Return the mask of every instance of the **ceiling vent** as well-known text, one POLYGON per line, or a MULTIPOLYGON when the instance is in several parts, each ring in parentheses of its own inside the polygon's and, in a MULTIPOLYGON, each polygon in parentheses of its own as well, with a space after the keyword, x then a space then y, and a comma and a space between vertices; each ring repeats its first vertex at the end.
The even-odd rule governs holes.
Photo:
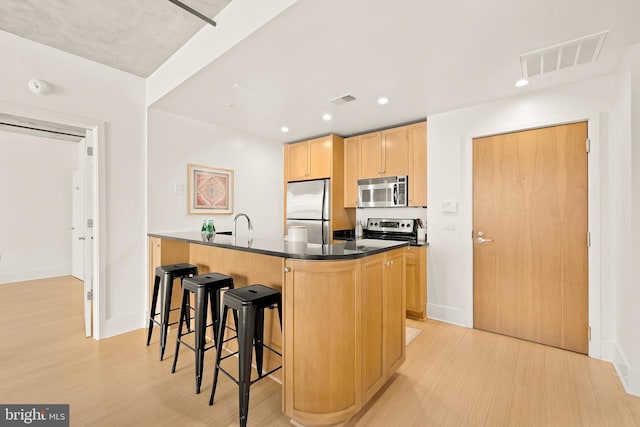
POLYGON ((520 56, 523 79, 527 79, 539 75, 596 61, 597 60, 609 30, 601 32, 537 50, 525 53, 520 56))
POLYGON ((329 102, 335 105, 339 106, 356 100, 356 98, 350 94, 346 94, 329 100, 329 102))

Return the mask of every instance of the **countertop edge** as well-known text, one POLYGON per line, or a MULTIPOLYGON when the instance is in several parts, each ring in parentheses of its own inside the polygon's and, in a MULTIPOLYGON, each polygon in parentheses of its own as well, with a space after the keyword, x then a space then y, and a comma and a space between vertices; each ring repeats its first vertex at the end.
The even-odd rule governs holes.
POLYGON ((237 246, 232 244, 213 242, 209 242, 183 237, 173 235, 170 233, 147 233, 148 237, 167 239, 208 246, 253 253, 284 258, 303 260, 325 260, 329 261, 350 260, 358 259, 386 252, 404 247, 409 247, 408 242, 394 241, 398 243, 388 247, 376 248, 370 248, 363 252, 351 254, 299 254, 287 252, 282 252, 250 247, 237 246))

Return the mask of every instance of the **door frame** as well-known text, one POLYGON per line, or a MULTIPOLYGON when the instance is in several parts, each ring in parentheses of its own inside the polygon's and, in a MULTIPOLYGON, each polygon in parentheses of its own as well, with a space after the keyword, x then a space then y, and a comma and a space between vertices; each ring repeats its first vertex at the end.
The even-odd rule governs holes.
POLYGON ((573 117, 555 121, 540 121, 528 123, 521 125, 508 125, 502 128, 492 128, 476 132, 472 135, 466 135, 464 139, 464 157, 462 201, 469 208, 464 210, 465 214, 461 218, 463 229, 468 231, 469 238, 465 247, 467 265, 465 269, 467 273, 465 299, 466 312, 465 325, 472 328, 474 315, 473 308, 473 238, 472 234, 473 226, 473 139, 489 136, 586 121, 590 148, 588 158, 588 228, 591 238, 591 243, 588 249, 588 317, 591 330, 588 356, 601 359, 602 355, 601 329, 602 329, 600 266, 601 261, 600 208, 600 150, 601 140, 606 139, 607 128, 601 126, 601 122, 606 123, 606 118, 601 117, 603 113, 595 112, 585 117, 573 117))
MULTIPOLYGON (((92 337, 97 340, 101 338, 106 312, 104 295, 105 291, 101 285, 104 281, 104 274, 100 268, 106 264, 105 259, 106 252, 102 238, 102 218, 106 218, 105 203, 104 204, 105 190, 104 166, 105 158, 105 122, 92 118, 85 117, 3 101, 0 101, 0 112, 13 115, 83 128, 91 131, 86 140, 87 146, 93 147, 93 169, 92 174, 93 210, 93 239, 91 239, 92 265, 91 281, 93 285, 92 316, 92 337)), ((85 275, 85 280, 89 279, 85 275)))

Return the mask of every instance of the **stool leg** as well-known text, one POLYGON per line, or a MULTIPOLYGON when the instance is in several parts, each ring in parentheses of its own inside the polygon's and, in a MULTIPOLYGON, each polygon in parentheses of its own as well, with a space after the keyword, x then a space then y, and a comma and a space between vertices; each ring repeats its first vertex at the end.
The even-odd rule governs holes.
POLYGON ((228 306, 225 305, 224 304, 219 326, 218 333, 219 340, 216 346, 216 354, 214 370, 214 374, 211 394, 210 398, 209 405, 213 405, 214 399, 217 383, 222 350, 224 340, 224 336, 226 320, 228 311, 228 306))
POLYGON ((152 334, 154 323, 153 319, 155 318, 155 314, 156 310, 158 293, 159 289, 160 281, 160 277, 156 274, 154 281, 154 285, 150 312, 148 334, 146 345, 149 346, 152 334))
POLYGON ((196 394, 199 394, 202 380, 203 365, 204 359, 205 338, 206 326, 207 303, 206 292, 203 288, 198 288, 195 293, 195 359, 196 381, 196 394))
POLYGON ((220 321, 220 289, 216 289, 209 292, 211 316, 212 318, 213 332, 214 344, 217 348, 219 342, 218 337, 218 332, 220 321))
MULTIPOLYGON (((183 323, 179 321, 176 342, 176 346, 173 363, 171 371, 172 374, 175 373, 181 341, 183 327, 183 323)), ((184 303, 185 299, 189 298, 188 291, 183 290, 182 295, 182 301, 181 305, 180 318, 182 319, 185 309, 184 303)))
POLYGON ((251 378, 251 366, 254 331, 256 320, 256 311, 255 307, 251 307, 243 306, 239 315, 238 334, 239 358, 239 410, 240 426, 245 427, 247 423, 249 400, 249 393, 251 378))
POLYGON ((160 360, 162 360, 165 352, 167 334, 168 330, 169 317, 171 306, 171 301, 173 282, 173 276, 169 273, 164 273, 161 285, 162 308, 161 317, 162 317, 161 326, 160 353, 160 360))
MULTIPOLYGON (((180 323, 184 322, 186 324, 188 332, 191 332, 190 317, 191 317, 190 304, 190 298, 182 299, 181 302, 180 318, 179 319, 180 323)), ((184 277, 180 277, 180 282, 181 290, 184 291, 183 282, 184 277)))
POLYGON ((259 377, 261 378, 263 373, 263 346, 264 324, 264 309, 260 308, 256 310, 254 335, 255 345, 256 365, 259 377))

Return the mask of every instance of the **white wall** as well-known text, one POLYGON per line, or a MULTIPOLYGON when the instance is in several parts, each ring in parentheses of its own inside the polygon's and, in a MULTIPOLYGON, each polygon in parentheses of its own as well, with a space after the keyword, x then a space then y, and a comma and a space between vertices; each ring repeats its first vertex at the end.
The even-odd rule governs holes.
MULTIPOLYGON (((469 327, 473 325, 472 249, 471 140, 475 137, 579 120, 592 119, 589 130, 593 145, 591 161, 601 142, 594 127, 601 115, 597 112, 610 110, 616 81, 613 76, 545 92, 533 92, 517 97, 428 117, 428 236, 430 244, 428 274, 428 316, 469 327), (458 213, 442 213, 440 206, 445 199, 458 201, 458 213)), ((590 221, 595 220, 598 214, 590 211, 590 221)), ((600 185, 591 181, 591 174, 595 172, 590 169, 590 185, 600 185)), ((591 222, 590 229, 594 231, 591 222)))
MULTIPOLYGON (((217 231, 233 231, 233 217, 238 213, 246 213, 251 219, 254 229, 250 234, 254 237, 281 238, 283 223, 283 150, 282 144, 250 134, 204 123, 155 109, 149 108, 148 116, 148 232, 200 230, 203 218, 213 218, 217 231), (189 163, 234 170, 234 214, 204 215, 189 215, 187 205, 187 172, 189 163), (184 187, 183 194, 175 194, 175 185, 184 187)), ((246 234, 246 220, 239 219, 238 234, 246 234)))
POLYGON ((8 132, 0 131, 0 198, 3 202, 2 217, 0 224, 0 283, 6 283, 67 275, 71 274, 71 232, 72 206, 71 202, 72 186, 72 173, 77 167, 79 143, 63 141, 8 132))
POLYGON ((611 192, 613 196, 610 202, 611 220, 611 230, 615 238, 610 244, 611 258, 611 275, 617 287, 617 297, 615 301, 616 325, 615 346, 613 359, 617 370, 628 392, 640 395, 640 331, 640 312, 637 305, 640 300, 640 266, 637 261, 640 257, 640 191, 640 44, 630 50, 623 74, 618 88, 615 112, 615 136, 617 143, 615 149, 611 153, 611 192))
MULTIPOLYGON (((101 245, 100 302, 101 330, 97 336, 105 337, 143 326, 146 297, 145 172, 145 81, 135 76, 0 31, 0 49, 3 65, 0 69, 0 110, 29 110, 49 117, 62 115, 95 119, 105 123, 102 158, 104 168, 101 172, 101 208, 99 241, 101 245), (35 95, 28 90, 27 81, 36 77, 52 84, 52 93, 47 95, 35 95)), ((0 210, 0 222, 5 221, 5 213, 0 210)))
POLYGON ((589 158, 589 227, 592 234, 592 245, 590 249, 590 322, 592 329, 591 356, 614 360, 628 391, 638 394, 640 355, 639 316, 636 303, 640 300, 640 271, 635 260, 640 259, 639 233, 637 222, 631 220, 640 216, 640 150, 637 145, 640 131, 640 90, 629 95, 629 82, 640 87, 640 66, 629 77, 611 76, 580 83, 550 91, 532 92, 516 97, 428 117, 428 221, 429 227, 428 316, 468 327, 473 327, 473 257, 471 237, 472 225, 472 167, 471 142, 474 137, 589 119, 589 132, 592 148, 589 158), (457 200, 459 205, 458 214, 441 213, 442 200, 457 200), (629 102, 636 110, 634 118, 629 102), (632 206, 638 206, 638 211, 632 210, 632 206))

